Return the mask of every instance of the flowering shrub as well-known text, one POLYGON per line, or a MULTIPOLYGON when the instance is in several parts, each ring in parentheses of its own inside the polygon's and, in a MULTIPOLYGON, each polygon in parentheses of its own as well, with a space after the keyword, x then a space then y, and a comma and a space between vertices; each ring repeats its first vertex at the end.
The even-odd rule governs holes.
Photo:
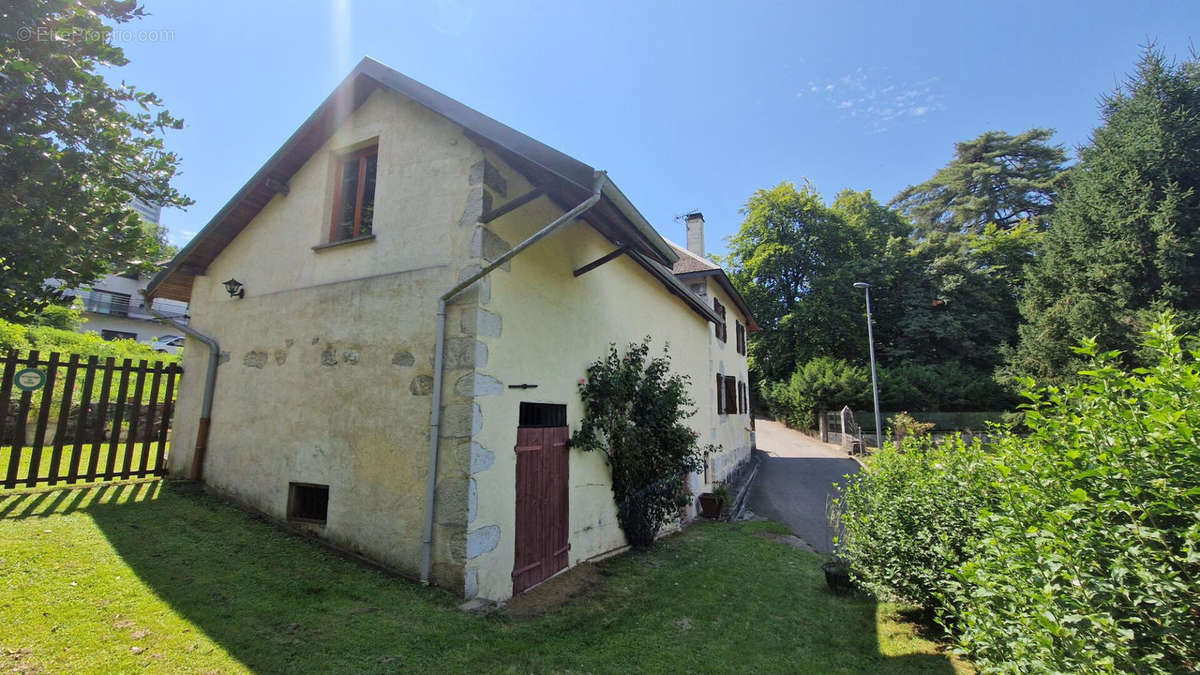
POLYGON ((660 527, 676 514, 680 490, 685 488, 688 473, 703 470, 703 453, 696 443, 697 435, 684 421, 694 415, 693 402, 687 393, 688 377, 671 373, 669 353, 665 347, 661 357, 649 358, 649 337, 642 342, 629 345, 624 355, 619 354, 615 345, 610 345, 609 353, 588 366, 586 378, 579 385, 585 413, 581 426, 572 436, 572 444, 582 450, 603 452, 611 471, 614 496, 618 509, 618 521, 630 544, 638 548, 650 547, 660 527))

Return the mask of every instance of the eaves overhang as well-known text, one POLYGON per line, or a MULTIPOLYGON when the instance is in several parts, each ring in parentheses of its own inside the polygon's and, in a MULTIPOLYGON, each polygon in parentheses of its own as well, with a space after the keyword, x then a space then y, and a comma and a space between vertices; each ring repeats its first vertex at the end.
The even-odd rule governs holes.
MULTIPOLYGON (((189 301, 193 281, 285 186, 290 179, 376 89, 383 88, 402 95, 461 126, 469 138, 494 151, 562 207, 580 202, 591 194, 596 169, 487 116, 366 56, 290 137, 189 243, 151 280, 146 295, 189 301)), ((608 182, 600 202, 582 218, 610 239, 670 266, 678 256, 615 184, 608 182)))

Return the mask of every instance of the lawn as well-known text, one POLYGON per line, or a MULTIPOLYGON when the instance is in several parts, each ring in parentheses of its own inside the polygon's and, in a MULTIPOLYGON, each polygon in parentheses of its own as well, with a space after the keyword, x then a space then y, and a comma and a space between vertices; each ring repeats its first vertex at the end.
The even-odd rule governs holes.
MULTIPOLYGON (((93 452, 98 455, 96 465, 98 474, 103 474, 106 470, 109 454, 110 443, 80 444, 80 458, 78 462, 78 475, 86 475, 93 452)), ((138 442, 133 449, 131 460, 131 470, 136 471, 142 469, 142 458, 146 457, 146 469, 155 469, 157 465, 158 442, 138 442)), ((41 448, 38 473, 39 482, 44 485, 52 470, 53 446, 48 445, 41 448)), ((17 476, 22 487, 29 476, 33 448, 26 446, 21 449, 17 476)), ((58 477, 68 475, 74 449, 70 442, 63 446, 57 472, 58 477)), ((0 484, 7 477, 12 455, 12 446, 0 446, 0 484)), ((126 453, 126 443, 122 440, 113 453, 114 457, 114 472, 118 474, 123 470, 126 453)), ((76 481, 76 485, 87 483, 89 481, 76 481)), ((61 478, 58 483, 66 483, 61 478)), ((0 485, 0 496, 3 489, 0 485)))
POLYGON ((546 614, 522 619, 500 612, 480 619, 457 610, 460 598, 363 566, 202 493, 189 483, 146 482, 78 489, 0 494, 0 669, 67 671, 324 672, 377 672, 403 669, 461 672, 781 671, 835 673, 968 672, 902 619, 898 608, 866 599, 836 597, 826 590, 817 557, 760 535, 784 530, 772 523, 698 524, 660 542, 652 552, 620 555, 596 566, 597 584, 546 614))

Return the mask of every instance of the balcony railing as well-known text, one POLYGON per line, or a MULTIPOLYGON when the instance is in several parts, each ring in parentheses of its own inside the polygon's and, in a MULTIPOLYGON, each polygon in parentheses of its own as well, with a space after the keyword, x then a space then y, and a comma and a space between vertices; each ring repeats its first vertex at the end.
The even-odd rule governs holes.
POLYGON ((79 296, 82 300, 86 311, 115 316, 126 317, 130 315, 131 295, 98 290, 82 291, 79 296))

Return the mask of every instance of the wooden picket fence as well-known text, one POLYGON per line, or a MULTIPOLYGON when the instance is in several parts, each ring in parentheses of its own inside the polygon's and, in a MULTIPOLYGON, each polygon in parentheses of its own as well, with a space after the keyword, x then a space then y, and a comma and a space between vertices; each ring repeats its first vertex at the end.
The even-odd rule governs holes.
POLYGON ((0 378, 0 477, 3 488, 126 479, 165 474, 167 443, 181 367, 157 361, 107 358, 53 352, 44 357, 35 349, 23 356, 15 350, 3 357, 0 378), (32 383, 43 382, 36 389, 24 390, 32 383))

